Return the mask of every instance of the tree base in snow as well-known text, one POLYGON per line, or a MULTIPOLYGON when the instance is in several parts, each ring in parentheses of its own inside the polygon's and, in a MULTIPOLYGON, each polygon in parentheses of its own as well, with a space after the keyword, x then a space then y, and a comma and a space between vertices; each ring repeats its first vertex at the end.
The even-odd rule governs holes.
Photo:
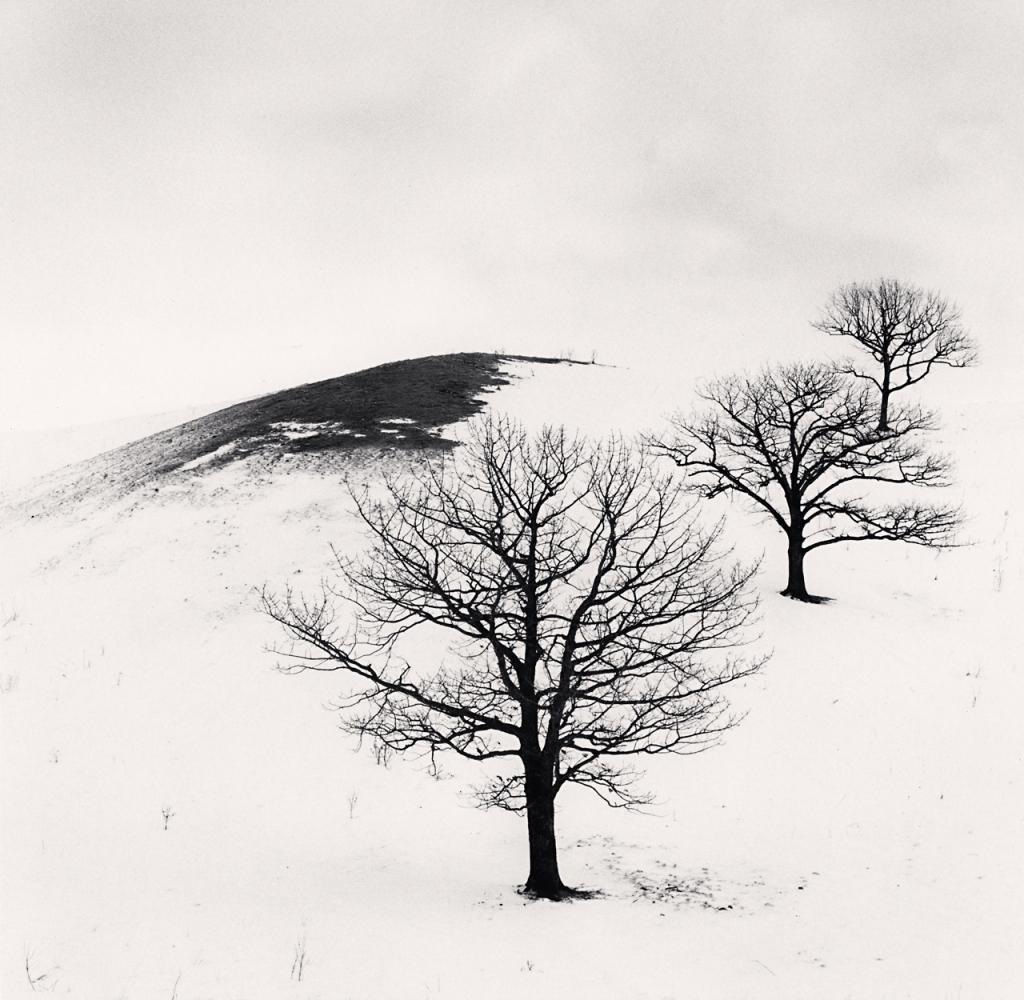
POLYGON ((523 886, 518 891, 519 895, 536 900, 547 900, 555 902, 579 899, 590 899, 601 895, 600 891, 573 888, 564 886, 548 891, 539 891, 528 886, 523 886))
POLYGON ((817 604, 822 604, 831 603, 833 599, 828 597, 809 594, 805 592, 799 593, 786 589, 780 592, 782 596, 788 597, 788 598, 806 603, 817 604))

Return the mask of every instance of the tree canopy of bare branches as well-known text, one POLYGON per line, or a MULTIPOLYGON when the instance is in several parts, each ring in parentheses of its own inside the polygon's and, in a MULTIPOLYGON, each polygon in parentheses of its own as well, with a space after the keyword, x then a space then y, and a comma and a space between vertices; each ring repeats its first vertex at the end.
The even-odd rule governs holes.
POLYGON ((821 332, 854 340, 878 365, 876 372, 866 371, 852 363, 843 366, 844 372, 873 384, 879 393, 878 430, 888 429, 891 395, 921 381, 936 367, 965 367, 974 363, 977 357, 975 345, 963 328, 959 309, 940 295, 897 280, 883 278, 871 283, 854 283, 843 286, 834 292, 818 321, 813 324, 821 332))
POLYGON ((343 707, 344 729, 372 740, 380 753, 456 754, 487 766, 487 778, 477 791, 480 803, 526 813, 530 863, 526 892, 555 900, 571 894, 558 873, 554 798, 571 783, 589 789, 613 806, 633 806, 649 800, 636 786, 636 759, 660 753, 693 753, 708 746, 735 721, 722 698, 724 686, 750 674, 761 661, 742 652, 756 609, 747 587, 751 569, 730 565, 718 548, 719 527, 701 528, 676 478, 652 470, 650 461, 621 439, 595 443, 549 428, 533 436, 505 418, 476 423, 470 439, 452 458, 433 461, 407 476, 388 478, 381 492, 353 494, 373 543, 360 558, 338 558, 339 578, 315 599, 264 592, 264 607, 291 638, 282 669, 341 671, 352 683, 343 707), (441 628, 453 639, 453 663, 422 662, 407 637, 423 628, 441 628))
POLYGON ((877 406, 871 390, 829 365, 820 363, 774 367, 753 378, 736 376, 713 381, 698 394, 710 406, 695 416, 674 415, 667 439, 652 439, 651 445, 686 471, 689 490, 707 499, 730 493, 743 497, 784 531, 788 545, 788 579, 783 594, 802 601, 818 601, 807 590, 803 565, 806 554, 827 545, 868 540, 904 541, 921 545, 948 545, 959 518, 956 508, 907 500, 881 507, 868 501, 867 494, 886 486, 938 487, 949 484, 947 462, 923 448, 922 433, 933 428, 930 415, 916 407, 892 407, 885 432, 877 429, 877 406))

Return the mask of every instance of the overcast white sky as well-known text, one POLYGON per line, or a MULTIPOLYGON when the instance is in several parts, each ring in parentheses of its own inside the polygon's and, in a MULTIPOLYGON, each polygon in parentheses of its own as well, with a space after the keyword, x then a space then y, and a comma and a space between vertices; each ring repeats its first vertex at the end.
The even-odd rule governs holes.
POLYGON ((806 324, 835 284, 885 273, 938 289, 958 300, 993 372, 1020 365, 1024 284, 1024 5, 1007 2, 502 2, 224 2, 220 0, 6 0, 0 7, 0 332, 4 346, 0 423, 5 428, 71 424, 247 396, 407 356, 467 349, 590 355, 621 364, 643 360, 684 370, 697 342, 720 353, 722 366, 814 350, 820 339, 806 324))

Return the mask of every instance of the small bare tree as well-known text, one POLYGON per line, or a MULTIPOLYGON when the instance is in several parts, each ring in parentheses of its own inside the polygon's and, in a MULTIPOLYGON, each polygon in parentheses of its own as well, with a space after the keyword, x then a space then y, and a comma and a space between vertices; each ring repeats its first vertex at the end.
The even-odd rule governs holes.
POLYGON ((379 752, 425 754, 431 764, 444 751, 490 766, 486 783, 476 791, 480 804, 526 813, 529 843, 528 893, 555 900, 573 894, 559 874, 555 829, 555 797, 569 784, 584 786, 615 807, 645 803, 629 759, 666 752, 692 753, 707 747, 735 721, 724 704, 721 688, 758 668, 759 660, 738 654, 756 607, 745 586, 752 570, 726 565, 716 546, 719 529, 703 530, 674 478, 651 471, 651 463, 621 440, 595 444, 551 428, 532 436, 510 421, 499 419, 480 422, 454 459, 431 461, 403 478, 387 478, 380 493, 353 495, 373 543, 361 558, 338 558, 339 580, 313 601, 292 594, 263 596, 265 608, 290 634, 282 669, 342 671, 354 684, 342 704, 344 730, 372 739, 379 752), (422 663, 406 639, 423 627, 440 627, 454 639, 455 664, 422 663), (352 625, 337 625, 339 602, 355 615, 352 625))
POLYGON ((814 328, 833 336, 847 337, 855 341, 880 366, 876 372, 865 372, 852 362, 842 368, 846 373, 869 382, 879 391, 878 430, 888 430, 891 395, 922 381, 936 366, 965 367, 976 362, 976 346, 963 328, 959 309, 937 293, 927 292, 909 283, 883 278, 873 283, 848 284, 835 291, 814 328))
POLYGON ((779 526, 788 540, 788 580, 782 594, 805 602, 821 601, 807 591, 803 562, 806 554, 825 545, 867 540, 903 541, 923 545, 947 545, 958 522, 957 509, 905 500, 882 508, 867 503, 861 492, 883 484, 936 487, 948 484, 946 461, 924 450, 920 433, 933 428, 930 416, 919 408, 892 408, 885 433, 876 429, 877 408, 871 392, 831 366, 819 363, 768 368, 757 377, 731 377, 713 381, 699 393, 711 408, 690 418, 678 414, 671 419, 672 434, 666 439, 651 439, 651 445, 688 472, 688 489, 708 499, 730 492, 744 497, 779 526))

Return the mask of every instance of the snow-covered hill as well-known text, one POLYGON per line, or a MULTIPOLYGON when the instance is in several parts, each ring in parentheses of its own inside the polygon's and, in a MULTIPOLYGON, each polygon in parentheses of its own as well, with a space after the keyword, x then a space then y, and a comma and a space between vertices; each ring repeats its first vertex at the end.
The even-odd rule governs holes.
MULTIPOLYGON (((449 449, 454 442, 444 434, 445 427, 456 427, 484 407, 483 396, 507 383, 506 366, 576 365, 572 361, 481 353, 457 353, 399 361, 249 399, 174 426, 158 420, 156 431, 83 461, 63 467, 8 492, 2 507, 26 515, 54 514, 87 505, 107 505, 132 494, 136 499, 191 481, 213 470, 243 459, 268 470, 298 455, 308 458, 300 466, 331 464, 357 452, 433 451, 449 449)), ((26 449, 47 441, 29 434, 22 447, 26 449)), ((17 454, 13 442, 8 439, 4 452, 17 454)), ((50 438, 55 453, 66 443, 50 438)))
MULTIPOLYGON (((417 452, 362 448, 329 463, 291 454, 269 463, 256 456, 166 478, 158 489, 10 514, 2 529, 0 708, 2 715, 2 995, 12 997, 44 991, 80 998, 351 998, 355 1000, 493 997, 580 998, 1011 998, 1023 982, 1024 878, 1021 867, 1024 680, 1014 625, 1022 599, 1021 535, 1012 477, 991 475, 1019 418, 1018 404, 992 392, 965 396, 944 407, 974 545, 943 553, 879 545, 817 557, 808 569, 835 604, 810 607, 780 598, 782 541, 738 508, 728 513, 741 555, 766 554, 759 580, 770 665, 735 698, 748 718, 708 754, 652 762, 646 783, 661 800, 648 815, 611 811, 581 793, 561 799, 562 872, 570 883, 604 890, 598 899, 561 904, 526 901, 514 890, 527 871, 523 821, 505 814, 479 812, 460 793, 460 775, 439 784, 404 762, 384 770, 337 732, 328 705, 338 685, 332 676, 283 677, 266 649, 278 636, 258 610, 254 591, 264 582, 314 588, 331 562, 330 543, 349 550, 362 544, 339 477, 374 478, 382 465, 419 460, 417 452)), ((506 362, 513 381, 488 398, 491 406, 530 422, 565 421, 595 433, 650 427, 688 391, 692 375, 506 362)))

